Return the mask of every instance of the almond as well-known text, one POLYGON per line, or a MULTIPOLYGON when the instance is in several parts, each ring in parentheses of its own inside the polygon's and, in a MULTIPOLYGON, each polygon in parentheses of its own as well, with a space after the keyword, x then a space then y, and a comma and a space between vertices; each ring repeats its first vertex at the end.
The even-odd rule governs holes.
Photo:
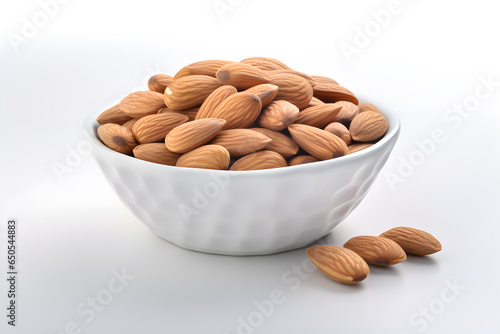
POLYGON ((311 75, 310 77, 316 82, 314 83, 332 84, 338 85, 338 82, 333 79, 332 79, 328 77, 315 75, 311 75))
POLYGON ((352 121, 357 114, 358 116, 359 110, 358 106, 350 102, 346 101, 341 101, 334 103, 334 104, 341 107, 341 109, 337 115, 337 116, 334 121, 339 122, 346 126, 348 128, 349 128, 352 121))
POLYGON ((346 144, 347 145, 351 145, 352 140, 351 137, 349 130, 341 123, 337 122, 333 122, 326 126, 324 130, 333 134, 342 139, 346 144))
POLYGON ((369 103, 362 103, 358 106, 360 114, 362 112, 368 111, 379 112, 380 114, 380 110, 374 105, 369 103))
POLYGON ((159 93, 164 94, 166 87, 174 80, 171 76, 163 74, 156 74, 151 77, 148 81, 148 87, 150 91, 154 91, 159 93))
POLYGON ((276 100, 285 100, 291 103, 296 105, 299 109, 303 109, 308 106, 312 98, 313 94, 313 89, 307 80, 299 76, 293 74, 285 73, 278 74, 270 75, 271 80, 271 84, 278 86, 278 92, 276 96, 276 100))
POLYGON ((293 166, 298 165, 310 163, 320 161, 320 160, 310 155, 300 155, 291 159, 288 164, 289 166, 293 166))
POLYGON ((441 251, 442 247, 439 241, 433 236, 427 232, 417 229, 409 227, 395 227, 381 234, 380 236, 395 241, 407 254, 418 255, 429 255, 441 251))
POLYGON ((129 116, 133 118, 140 118, 148 115, 155 114, 161 108, 165 106, 164 101, 163 94, 155 92, 149 91, 139 91, 130 94, 121 101, 119 106, 122 111, 129 116))
POLYGON ((184 110, 199 106, 212 92, 221 86, 221 84, 216 78, 204 75, 192 75, 183 77, 174 81, 166 88, 164 97, 166 106, 172 109, 184 110))
POLYGON ((224 130, 218 133, 210 143, 210 144, 219 145, 226 148, 232 157, 241 156, 263 149, 267 144, 271 142, 271 139, 263 134, 249 129, 227 129, 229 130, 224 130))
POLYGON ((209 118, 215 109, 225 100, 230 96, 235 94, 238 92, 236 88, 229 85, 225 85, 218 88, 209 95, 203 103, 200 108, 197 114, 196 119, 209 118))
POLYGON ((315 85, 315 80, 310 76, 304 73, 290 69, 280 69, 282 70, 277 70, 267 71, 267 74, 270 75, 285 73, 292 74, 299 76, 307 80, 312 87, 316 86, 315 85))
POLYGON ((149 143, 147 144, 143 144, 136 146, 133 150, 134 157, 146 161, 160 164, 167 165, 175 166, 180 154, 175 153, 168 150, 164 143, 149 143))
POLYGON ((271 130, 278 131, 282 130, 286 128, 293 123, 299 114, 299 109, 293 104, 287 101, 282 100, 278 100, 272 102, 267 106, 263 109, 258 120, 260 126, 271 130))
POLYGON ((323 104, 306 108, 301 111, 295 121, 296 124, 303 124, 312 126, 320 128, 323 128, 332 122, 336 119, 338 114, 342 108, 342 106, 337 105, 329 103, 327 104, 323 104))
POLYGON ((343 140, 336 136, 328 132, 309 125, 299 124, 291 124, 288 128, 292 137, 301 148, 311 155, 321 160, 326 160, 346 155, 348 151, 347 146, 343 140))
POLYGON ((287 136, 282 133, 263 128, 251 128, 251 130, 261 133, 270 138, 271 142, 266 145, 264 149, 274 151, 286 158, 290 157, 298 153, 299 147, 291 138, 287 136))
POLYGON ((227 85, 231 85, 235 87, 239 90, 244 90, 256 85, 269 83, 270 79, 266 72, 256 67, 249 65, 241 63, 232 63, 224 66, 220 68, 216 74, 216 76, 221 83, 227 85))
POLYGON ((369 275, 369 268, 366 262, 356 253, 348 249, 336 246, 326 245, 316 245, 307 249, 306 252, 312 263, 325 275, 331 279, 340 283, 347 284, 355 284, 364 280, 369 275))
POLYGON ((276 96, 278 92, 278 86, 269 84, 263 84, 259 85, 256 85, 244 91, 250 93, 251 93, 257 96, 261 100, 262 106, 263 107, 267 106, 276 96))
POLYGON ((396 264, 406 260, 406 254, 402 248, 394 241, 383 237, 373 236, 358 236, 350 239, 342 246, 353 251, 359 255, 369 264, 380 266, 387 266, 396 264))
POLYGON ((140 144, 160 142, 164 141, 166 135, 174 128, 188 121, 188 117, 178 113, 171 112, 167 113, 163 113, 146 116, 139 119, 134 125, 132 129, 132 132, 136 140, 140 144))
POLYGON ((134 147, 137 146, 137 142, 135 140, 131 131, 127 129, 120 125, 111 123, 107 123, 98 127, 97 131, 98 135, 101 140, 105 145, 113 150, 124 154, 131 155, 134 147))
POLYGON ((220 104, 213 112, 209 114, 209 117, 225 119, 227 122, 222 129, 239 128, 247 128, 258 118, 261 111, 261 101, 256 95, 245 92, 240 92, 229 97, 220 104))
POLYGON ((189 121, 195 120, 195 119, 200 108, 198 107, 196 107, 184 110, 170 109, 172 108, 164 107, 166 108, 161 108, 158 112, 158 114, 170 112, 176 113, 187 116, 189 121))
POLYGON ((124 127, 131 131, 132 131, 133 125, 140 119, 132 119, 128 121, 122 125, 124 127))
POLYGON ((120 109, 120 105, 118 104, 108 109, 103 112, 97 117, 96 121, 101 125, 108 123, 111 123, 121 125, 127 122, 133 118, 127 115, 120 109))
POLYGON ((205 119, 195 120, 180 125, 170 131, 165 138, 165 144, 170 151, 177 153, 184 153, 207 143, 213 139, 226 123, 226 121, 222 119, 212 118, 207 118, 205 119))
POLYGON ((357 152, 365 149, 373 145, 373 143, 356 143, 348 146, 348 154, 356 153, 357 152))
POLYGON ((340 101, 348 101, 353 103, 357 105, 358 104, 358 100, 353 93, 346 88, 337 84, 319 81, 316 81, 316 84, 314 88, 314 96, 326 103, 330 103, 340 101))
POLYGON ((239 62, 242 63, 250 65, 257 67, 262 70, 267 71, 286 69, 289 69, 289 67, 281 62, 281 61, 271 58, 265 57, 249 57, 239 62))
POLYGON ((219 69, 223 66, 229 64, 233 63, 235 62, 224 60, 206 60, 202 61, 196 62, 186 66, 179 71, 174 77, 175 80, 188 76, 193 75, 204 75, 214 77, 219 69))
POLYGON ((228 151, 223 147, 219 145, 206 145, 197 148, 193 150, 182 155, 177 161, 176 166, 182 167, 195 168, 209 169, 222 170, 227 170, 230 163, 230 156, 228 151))
POLYGON ((366 111, 357 115, 353 120, 351 124, 349 129, 353 140, 361 142, 368 142, 376 140, 382 137, 386 132, 388 128, 388 123, 385 117, 381 114, 377 112, 370 111, 366 111))
POLYGON ((238 160, 231 166, 230 170, 240 171, 245 170, 256 170, 277 168, 284 167, 288 166, 286 161, 283 156, 276 152, 267 150, 263 150, 246 155, 238 160))
POLYGON ((310 102, 308 106, 305 108, 310 107, 320 105, 326 104, 324 102, 315 97, 313 97, 310 102))

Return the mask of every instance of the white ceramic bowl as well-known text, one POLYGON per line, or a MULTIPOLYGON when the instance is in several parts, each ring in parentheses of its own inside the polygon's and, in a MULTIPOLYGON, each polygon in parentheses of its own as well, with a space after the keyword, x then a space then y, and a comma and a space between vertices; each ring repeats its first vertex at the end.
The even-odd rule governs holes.
POLYGON ((219 171, 168 166, 148 162, 115 152, 103 145, 97 137, 98 124, 95 120, 98 114, 89 116, 84 125, 84 135, 91 145, 93 156, 116 194, 130 211, 156 234, 166 240, 184 248, 204 252, 231 255, 259 255, 280 252, 305 246, 326 235, 355 209, 366 194, 388 158, 399 136, 400 124, 397 115, 385 108, 381 110, 388 120, 389 130, 379 142, 369 148, 350 155, 330 160, 284 168, 253 171, 219 171))

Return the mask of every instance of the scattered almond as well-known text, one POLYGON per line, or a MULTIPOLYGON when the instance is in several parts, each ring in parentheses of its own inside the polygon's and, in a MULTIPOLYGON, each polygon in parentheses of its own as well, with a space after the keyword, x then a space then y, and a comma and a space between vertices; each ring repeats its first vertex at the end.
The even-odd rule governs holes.
POLYGON ((379 112, 380 114, 380 110, 374 105, 369 103, 362 103, 358 105, 359 111, 360 112, 370 111, 379 112))
POLYGON ((368 266, 361 256, 348 249, 336 246, 326 245, 315 245, 306 250, 308 256, 312 263, 325 275, 331 279, 340 283, 347 284, 356 284, 364 280, 368 275, 370 271, 368 266))
POLYGON ((169 84, 165 91, 164 98, 166 106, 172 109, 184 110, 199 106, 203 103, 208 96, 215 90, 221 86, 221 84, 216 78, 205 75, 191 75, 174 80, 171 84, 169 84))
POLYGON ((238 92, 236 88, 229 85, 225 85, 218 88, 211 93, 205 100, 201 106, 196 116, 196 119, 206 118, 210 118, 213 113, 218 106, 225 100, 232 95, 236 94, 238 92))
POLYGON ((244 128, 248 127, 259 117, 261 110, 261 101, 256 95, 246 92, 241 92, 230 96, 219 105, 213 112, 209 114, 209 117, 225 119, 228 122, 224 125, 224 129, 237 128, 244 128))
POLYGON ((358 236, 350 239, 342 246, 353 251, 359 255, 369 264, 380 266, 387 266, 396 264, 406 260, 406 254, 402 248, 394 241, 383 237, 373 236, 358 236))
POLYGON ((357 116, 359 112, 359 110, 358 106, 350 102, 346 101, 340 101, 333 104, 336 105, 340 107, 341 108, 336 117, 333 121, 341 123, 344 125, 348 128, 349 128, 351 123, 355 116, 357 116))
POLYGON ((295 121, 296 124, 303 124, 312 126, 317 127, 322 129, 336 119, 338 114, 343 107, 335 104, 328 103, 326 104, 322 104, 306 108, 301 111, 295 121))
POLYGON ((196 62, 186 66, 179 71, 174 77, 175 80, 188 76, 193 75, 204 75, 208 76, 215 77, 217 71, 223 66, 229 64, 233 63, 235 62, 224 60, 205 60, 203 61, 196 62))
POLYGON ((309 105, 313 96, 313 89, 307 80, 299 76, 293 74, 285 73, 280 73, 271 75, 270 76, 271 80, 271 84, 278 86, 278 92, 276 96, 276 100, 285 100, 295 105, 300 109, 303 109, 309 105))
POLYGON ((242 63, 257 67, 262 70, 267 71, 277 70, 284 69, 289 69, 289 67, 281 62, 281 61, 271 58, 265 57, 249 57, 239 62, 242 63))
POLYGON ((433 236, 429 233, 421 230, 409 227, 395 227, 381 234, 380 236, 395 241, 407 254, 418 255, 429 255, 441 251, 442 247, 441 243, 433 236))
POLYGON ((271 139, 271 142, 266 145, 265 148, 266 150, 270 150, 278 153, 286 158, 290 157, 294 155, 299 151, 299 147, 295 141, 286 135, 280 132, 267 129, 263 128, 251 128, 251 130, 256 131, 266 136, 271 139))
POLYGON ((326 103, 331 103, 339 101, 348 101, 357 105, 358 104, 358 100, 353 93, 346 88, 337 84, 331 83, 324 81, 320 81, 316 80, 316 84, 314 88, 314 96, 326 103))
POLYGON ((262 106, 263 108, 273 101, 273 100, 276 96, 278 92, 278 86, 269 84, 262 84, 260 85, 256 85, 244 91, 250 93, 251 93, 257 96, 261 100, 262 106))

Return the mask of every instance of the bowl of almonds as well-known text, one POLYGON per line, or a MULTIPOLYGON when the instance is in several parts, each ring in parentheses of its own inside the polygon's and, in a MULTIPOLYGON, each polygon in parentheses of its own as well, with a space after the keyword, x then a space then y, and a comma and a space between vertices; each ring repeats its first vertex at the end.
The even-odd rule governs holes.
POLYGON ((308 75, 290 68, 274 58, 253 57, 238 62, 219 60, 204 60, 185 66, 173 76, 158 74, 150 78, 147 91, 132 92, 116 105, 87 119, 84 125, 84 135, 92 148, 92 154, 115 193, 132 213, 160 237, 184 248, 203 252, 232 255, 257 255, 274 253, 306 246, 327 234, 346 217, 363 199, 388 158, 399 136, 400 124, 396 114, 372 100, 360 101, 356 95, 333 79, 324 76, 308 75))

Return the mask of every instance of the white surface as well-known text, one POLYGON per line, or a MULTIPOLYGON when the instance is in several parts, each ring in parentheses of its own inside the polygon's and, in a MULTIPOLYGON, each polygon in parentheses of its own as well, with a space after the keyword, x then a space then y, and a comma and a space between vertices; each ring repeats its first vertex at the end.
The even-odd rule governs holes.
MULTIPOLYGON (((372 19, 369 12, 387 8, 389 1, 231 1, 236 7, 221 20, 209 1, 69 1, 16 53, 6 37, 8 33, 20 33, 24 17, 30 18, 41 10, 37 1, 1 2, 0 133, 0 233, 5 233, 7 217, 19 219, 19 309, 18 328, 8 327, 2 314, 1 333, 60 333, 73 320, 83 333, 237 333, 239 316, 246 319, 257 310, 253 303, 269 299, 273 290, 282 290, 281 304, 252 332, 256 333, 497 333, 500 329, 497 242, 499 231, 499 125, 500 87, 496 87, 466 118, 448 113, 449 109, 470 99, 483 76, 500 82, 498 34, 500 24, 493 1, 401 1, 402 9, 349 63, 340 50, 341 42, 352 43, 357 27, 364 28, 372 19), (202 254, 183 250, 159 239, 131 215, 117 199, 89 156, 73 161, 72 172, 63 175, 60 182, 52 168, 53 162, 65 163, 68 148, 76 149, 81 139, 81 124, 88 114, 112 105, 127 93, 141 88, 152 70, 173 73, 190 61, 212 58, 241 59, 254 55, 272 56, 305 73, 330 75, 356 93, 381 99, 401 116, 402 134, 391 158, 365 200, 324 242, 339 245, 358 234, 374 235, 399 224, 431 231, 443 244, 443 251, 428 258, 412 258, 392 268, 372 268, 370 276, 358 286, 344 286, 326 279, 317 270, 292 281, 291 267, 301 265, 306 257, 304 249, 270 256, 237 258, 202 254), (112 270, 123 270, 135 277, 88 323, 75 309, 89 297, 106 296, 109 282, 114 283, 112 270), (402 161, 417 157, 415 140, 425 140, 438 128, 447 138, 400 182, 391 187, 385 178, 390 173, 397 173, 402 161), (446 285, 455 280, 466 288, 455 295, 446 285), (423 308, 433 309, 427 320, 418 314, 423 308)), ((6 304, 6 281, 0 280, 0 304, 6 304)), ((1 239, 1 271, 5 271, 5 238, 1 239)))

